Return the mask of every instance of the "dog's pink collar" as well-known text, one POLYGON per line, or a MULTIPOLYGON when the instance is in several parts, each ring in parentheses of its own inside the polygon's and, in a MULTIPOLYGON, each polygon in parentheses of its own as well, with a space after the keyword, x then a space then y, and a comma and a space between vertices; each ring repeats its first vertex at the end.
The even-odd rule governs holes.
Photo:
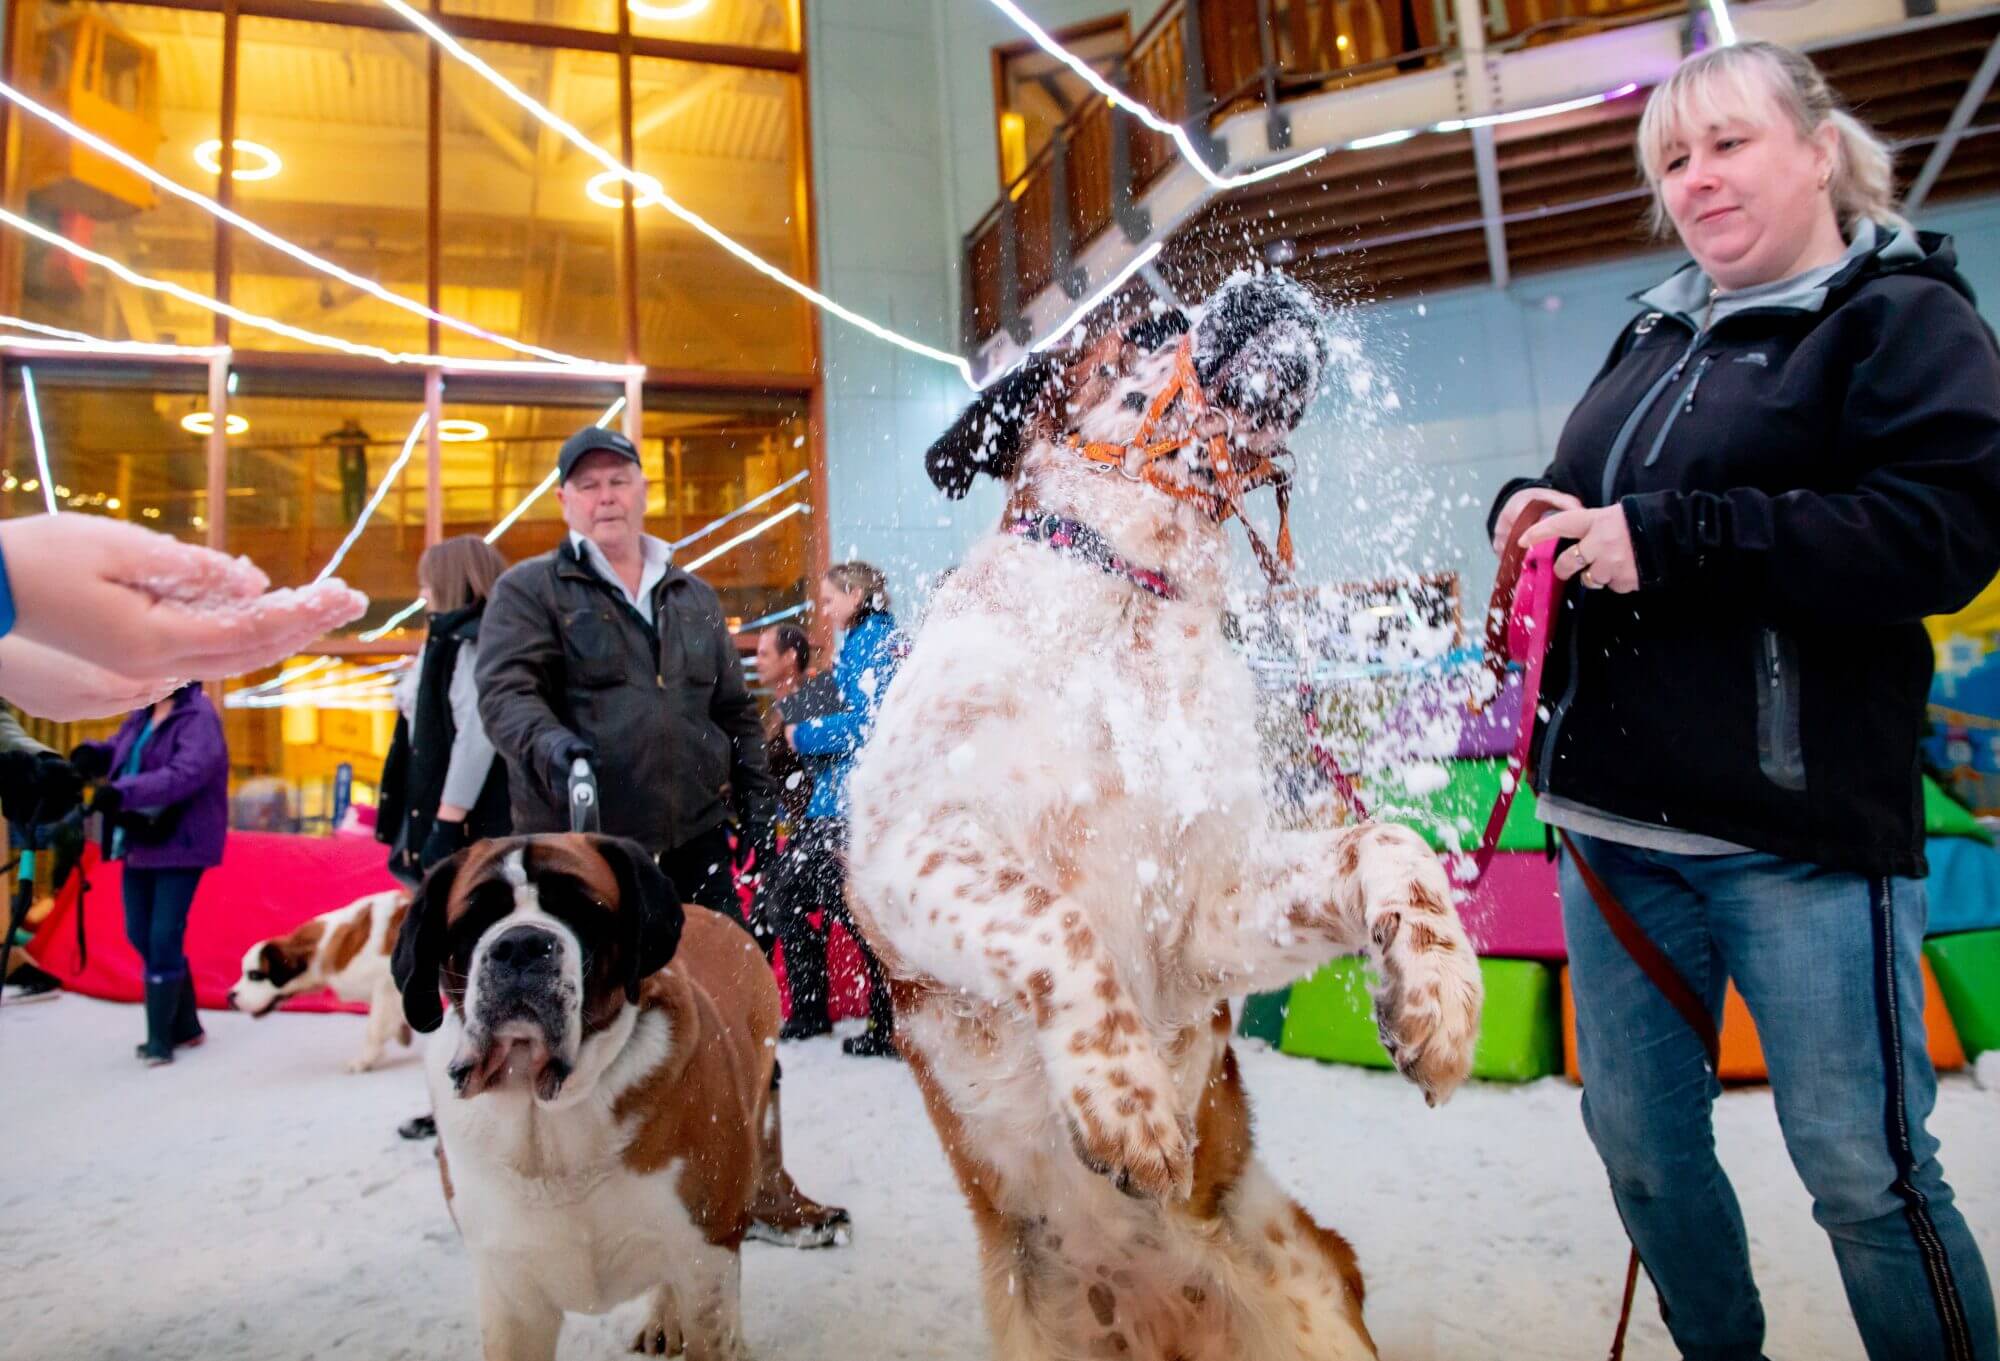
POLYGON ((1058 552, 1081 559, 1109 574, 1127 580, 1160 599, 1172 601, 1180 599, 1178 590, 1163 573, 1134 565, 1119 555, 1103 535, 1085 524, 1050 513, 1019 514, 1005 525, 1005 533, 1048 546, 1058 552))

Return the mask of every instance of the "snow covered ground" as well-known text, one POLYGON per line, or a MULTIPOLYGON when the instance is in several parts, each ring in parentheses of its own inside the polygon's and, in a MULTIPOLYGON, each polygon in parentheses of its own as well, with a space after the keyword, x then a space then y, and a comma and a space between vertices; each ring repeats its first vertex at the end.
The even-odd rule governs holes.
MULTIPOLYGON (((0 1102, 6 1135, 0 1186, 0 1357, 327 1361, 476 1358, 469 1266, 442 1203, 429 1145, 402 1142, 393 1127, 426 1104, 414 1053, 369 1076, 344 1075, 364 1022, 349 1016, 206 1017, 212 1041, 168 1070, 144 1071, 133 1061, 139 1011, 68 996, 52 1003, 0 1008, 0 1102)), ((1369 1284, 1368 1317, 1385 1357, 1408 1361, 1594 1357, 1609 1339, 1626 1249, 1577 1113, 1578 1093, 1557 1079, 1521 1088, 1472 1084, 1438 1112, 1396 1077, 1252 1052, 1244 1055, 1264 1158, 1315 1214, 1355 1240, 1369 1284)), ((827 1039, 784 1049, 789 1163, 808 1192, 850 1206, 858 1233, 848 1249, 803 1253, 754 1244, 746 1248, 745 1317, 760 1361, 814 1358, 978 1358, 986 1356, 969 1222, 907 1072, 898 1063, 849 1059, 827 1039)), ((1729 1093, 1718 1110, 1719 1143, 1746 1209, 1776 1358, 1859 1358, 1830 1253, 1782 1150, 1767 1090, 1729 1093)), ((1946 1079, 1936 1120, 1946 1165, 1990 1263, 2000 1260, 2000 1096, 1960 1076, 1946 1079)), ((621 1356, 636 1324, 631 1306, 607 1319, 572 1319, 562 1342, 564 1360, 621 1356)), ((1644 1285, 1632 1358, 1672 1356, 1644 1285)))

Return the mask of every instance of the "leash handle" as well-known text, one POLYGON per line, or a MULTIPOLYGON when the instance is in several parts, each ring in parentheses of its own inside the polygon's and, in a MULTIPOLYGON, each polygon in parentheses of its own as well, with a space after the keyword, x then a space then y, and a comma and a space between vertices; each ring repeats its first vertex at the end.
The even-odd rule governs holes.
POLYGON ((592 767, 586 759, 580 757, 573 760, 568 779, 569 818, 571 831, 579 833, 597 833, 600 829, 599 791, 592 767))

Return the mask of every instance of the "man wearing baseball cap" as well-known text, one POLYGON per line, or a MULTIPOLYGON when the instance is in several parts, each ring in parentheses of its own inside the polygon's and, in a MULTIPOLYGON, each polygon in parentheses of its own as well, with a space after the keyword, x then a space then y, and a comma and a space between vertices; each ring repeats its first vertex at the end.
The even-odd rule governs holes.
MULTIPOLYGON (((496 582, 482 621, 476 673, 480 713, 491 741, 506 763, 516 833, 568 831, 568 777, 575 758, 590 760, 601 792, 600 821, 604 834, 629 837, 652 851, 682 896, 741 923, 728 836, 732 800, 748 842, 770 860, 777 789, 767 767, 762 726, 718 597, 710 586, 672 564, 669 544, 643 531, 647 486, 639 451, 623 433, 590 425, 571 436, 559 450, 557 494, 569 533, 557 549, 514 565, 496 582)), ((759 1190, 751 1234, 803 1247, 834 1241, 849 1216, 804 1197, 781 1170, 759 1190)))

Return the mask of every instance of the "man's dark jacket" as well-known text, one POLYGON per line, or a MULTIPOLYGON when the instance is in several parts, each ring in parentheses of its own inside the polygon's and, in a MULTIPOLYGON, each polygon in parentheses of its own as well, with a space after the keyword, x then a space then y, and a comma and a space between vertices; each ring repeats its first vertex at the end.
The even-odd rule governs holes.
POLYGON ((1554 486, 1592 507, 1620 505, 1632 535, 1641 588, 1631 595, 1571 587, 1559 613, 1534 753, 1537 789, 1604 812, 1865 875, 1925 874, 1919 758, 1934 654, 1921 619, 1961 608, 2000 570, 2000 349, 1975 310, 1947 238, 1883 228, 1876 245, 1817 289, 1699 326, 1706 298, 1691 267, 1650 292, 1570 418, 1545 476, 1508 483, 1494 508, 1524 486, 1554 486))
POLYGON ((481 625, 477 670, 480 711, 490 739, 508 766, 515 833, 568 830, 567 766, 560 757, 573 736, 594 748, 603 832, 635 839, 657 853, 676 847, 728 821, 731 794, 752 838, 773 826, 776 789, 766 767, 761 726, 720 602, 710 586, 672 565, 649 598, 654 625, 640 618, 620 592, 596 573, 567 538, 557 550, 514 565, 497 582, 481 625))

